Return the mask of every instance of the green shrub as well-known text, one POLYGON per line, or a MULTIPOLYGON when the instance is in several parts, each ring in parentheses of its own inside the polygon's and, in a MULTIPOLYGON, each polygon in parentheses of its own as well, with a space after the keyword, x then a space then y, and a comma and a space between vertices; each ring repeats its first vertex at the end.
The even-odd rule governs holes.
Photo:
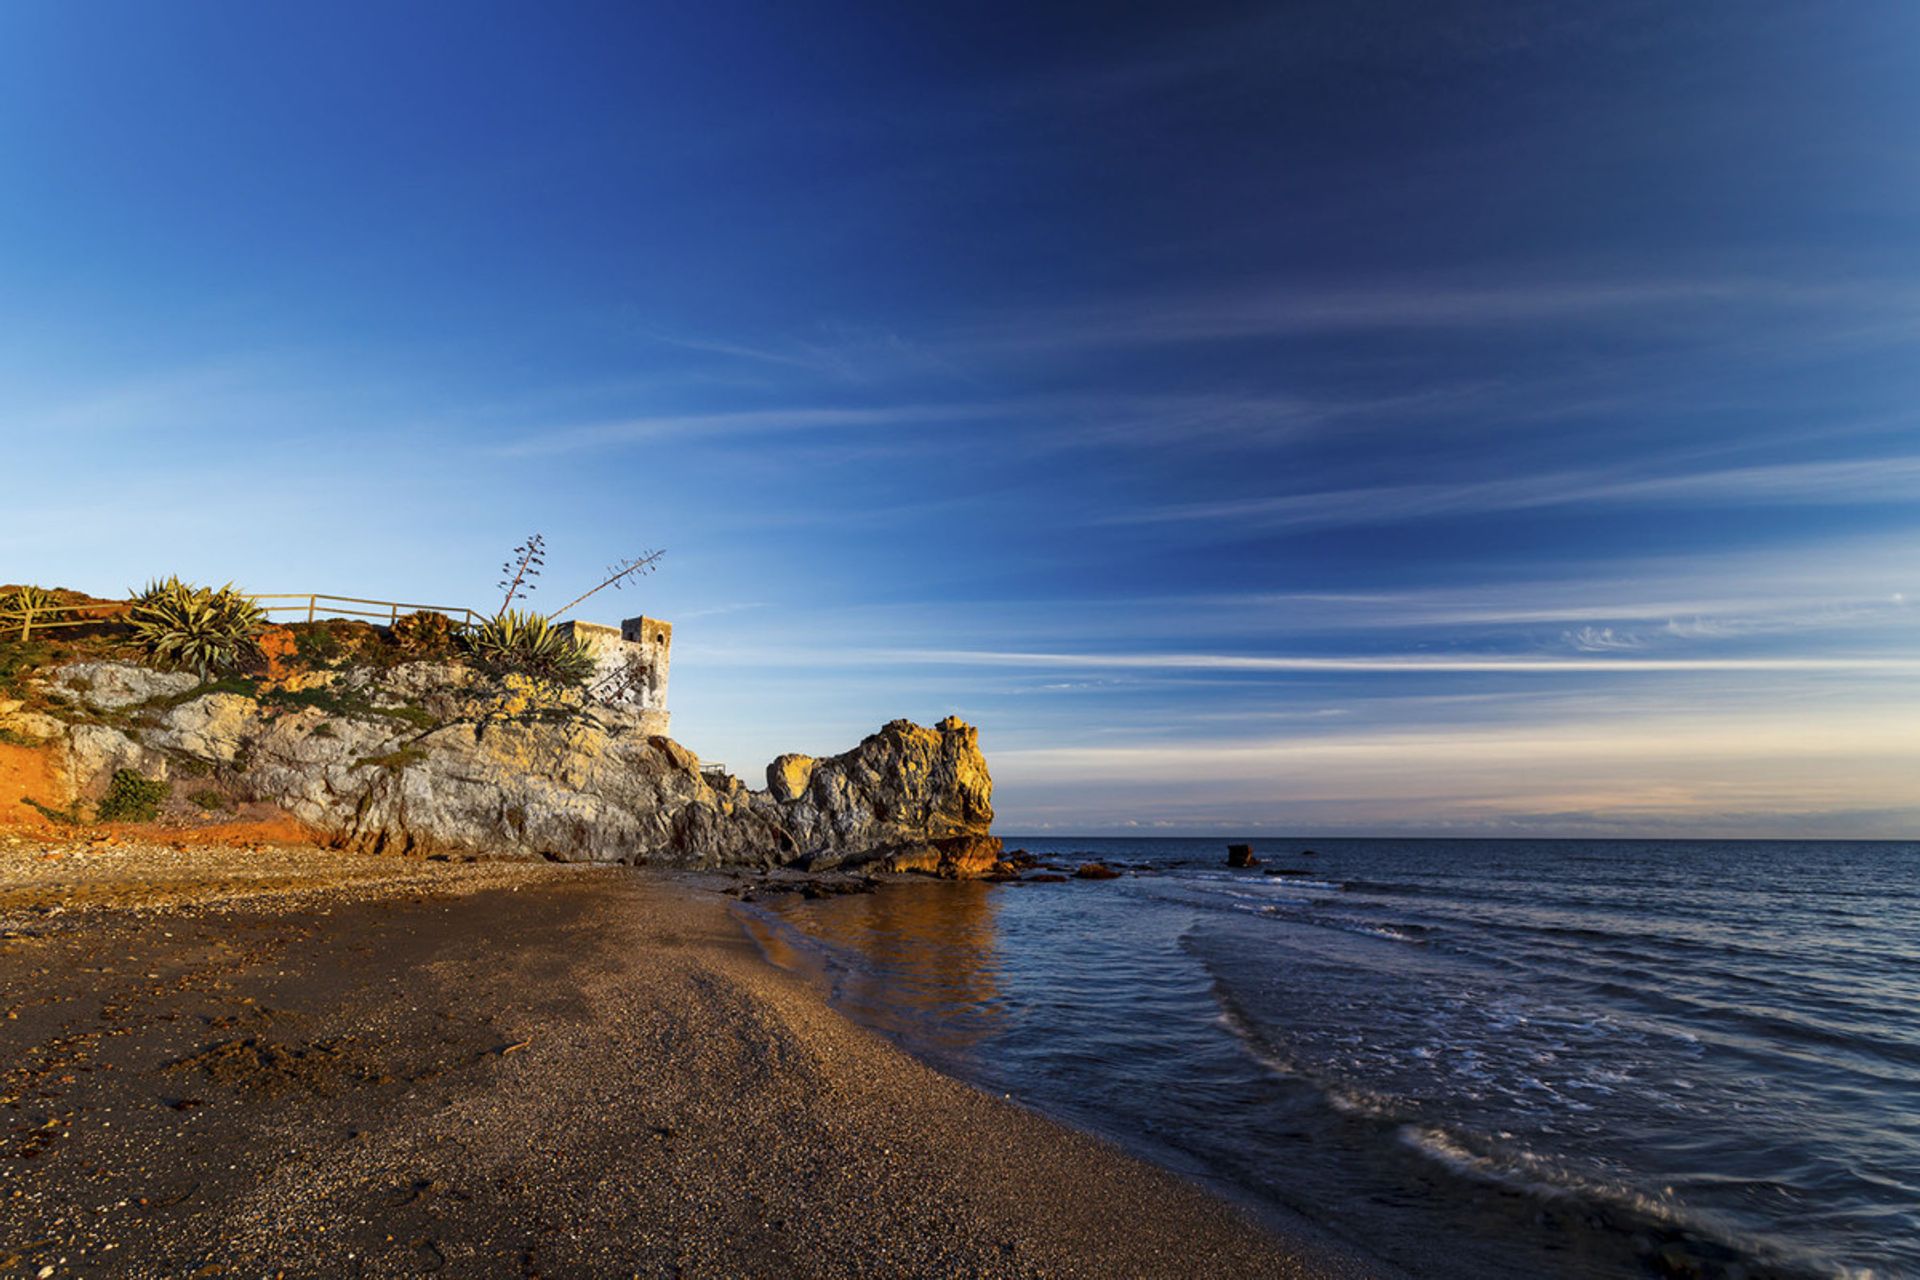
POLYGON ((265 616, 255 603, 228 584, 217 589, 193 586, 174 578, 152 583, 134 598, 128 617, 136 638, 159 663, 191 669, 205 682, 216 672, 231 671, 256 650, 256 637, 265 624, 265 616))
POLYGON ((466 638, 469 649, 483 667, 498 674, 516 673, 553 684, 582 684, 591 676, 594 666, 592 654, 543 615, 509 609, 475 630, 466 638))
POLYGON ((220 791, 209 788, 204 788, 188 794, 187 801, 207 812, 231 810, 234 806, 232 801, 220 791))
POLYGON ((96 820, 104 822, 119 821, 148 822, 157 817, 160 807, 170 795, 170 785, 165 781, 148 779, 129 769, 121 769, 114 774, 107 793, 98 806, 96 820))
POLYGON ((11 632, 17 629, 17 638, 23 642, 31 640, 33 625, 50 615, 58 606, 54 596, 46 590, 33 586, 21 586, 0 594, 0 628, 11 632))

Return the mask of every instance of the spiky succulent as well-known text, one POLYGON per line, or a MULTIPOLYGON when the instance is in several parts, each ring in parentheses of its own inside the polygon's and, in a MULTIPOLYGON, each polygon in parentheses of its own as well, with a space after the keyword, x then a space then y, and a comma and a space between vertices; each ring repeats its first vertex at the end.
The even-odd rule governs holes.
POLYGON ((133 598, 127 617, 136 638, 160 664, 192 669, 204 682, 215 673, 232 670, 255 651, 257 636, 265 625, 265 615, 252 599, 235 590, 230 583, 218 588, 194 586, 174 577, 151 583, 133 598))
POLYGON ((509 608, 468 634, 466 643, 480 664, 500 674, 515 673, 556 684, 581 684, 591 675, 595 665, 590 652, 544 615, 509 608))
POLYGON ((430 657, 446 654, 451 648, 454 632, 453 622, 446 614, 430 610, 420 610, 400 616, 393 624, 391 629, 394 640, 402 651, 415 656, 430 657))
POLYGON ((44 589, 33 586, 22 586, 0 594, 0 629, 11 630, 17 627, 22 640, 30 639, 34 623, 56 611, 58 606, 54 596, 44 589))

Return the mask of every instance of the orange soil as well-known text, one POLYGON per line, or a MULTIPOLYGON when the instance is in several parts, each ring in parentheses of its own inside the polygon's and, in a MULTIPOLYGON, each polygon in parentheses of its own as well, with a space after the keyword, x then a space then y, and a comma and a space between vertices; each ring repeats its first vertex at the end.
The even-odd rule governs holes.
POLYGON ((56 808, 61 807, 57 801, 64 789, 50 749, 0 743, 0 826, 16 826, 40 829, 53 825, 44 816, 25 802, 29 798, 56 808))
MULTIPOLYGON (((290 815, 267 805, 245 805, 243 813, 222 821, 182 821, 166 818, 154 823, 121 823, 83 824, 87 831, 152 840, 228 846, 268 844, 323 843, 319 833, 290 815)), ((66 793, 52 749, 0 743, 0 829, 51 830, 56 825, 25 801, 31 799, 56 809, 64 807, 59 798, 66 793)))
POLYGON ((175 824, 165 819, 151 824, 100 824, 97 829, 157 841, 188 842, 199 845, 238 846, 256 844, 325 844, 321 834, 292 816, 263 805, 253 805, 248 815, 231 820, 212 823, 175 824))

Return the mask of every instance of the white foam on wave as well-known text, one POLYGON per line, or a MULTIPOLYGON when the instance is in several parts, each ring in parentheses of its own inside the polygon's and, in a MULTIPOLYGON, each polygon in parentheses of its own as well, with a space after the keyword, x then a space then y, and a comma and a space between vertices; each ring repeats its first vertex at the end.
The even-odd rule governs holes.
POLYGON ((1495 1153, 1475 1150, 1464 1137, 1432 1124, 1405 1124, 1396 1135, 1403 1145, 1459 1174, 1540 1197, 1553 1199, 1578 1198, 1619 1205, 1669 1225, 1687 1225, 1683 1214, 1674 1203, 1624 1184, 1593 1179, 1575 1172, 1557 1161, 1519 1147, 1507 1147, 1495 1153))
POLYGON ((1620 1208, 1660 1224, 1706 1238, 1767 1261, 1782 1261, 1800 1270, 1833 1276, 1837 1280, 1885 1280, 1884 1275, 1870 1268, 1856 1268, 1776 1239, 1757 1239, 1749 1232, 1729 1230, 1709 1216, 1690 1211, 1665 1195, 1649 1193, 1627 1184, 1585 1176, 1564 1163, 1518 1147, 1504 1146, 1495 1153, 1475 1150, 1464 1137, 1432 1124, 1405 1124, 1396 1133, 1402 1145, 1462 1176, 1548 1200, 1573 1200, 1620 1208))
POLYGON ((1357 926, 1351 931, 1388 940, 1412 944, 1420 944, 1424 942, 1423 938, 1389 926, 1357 926))

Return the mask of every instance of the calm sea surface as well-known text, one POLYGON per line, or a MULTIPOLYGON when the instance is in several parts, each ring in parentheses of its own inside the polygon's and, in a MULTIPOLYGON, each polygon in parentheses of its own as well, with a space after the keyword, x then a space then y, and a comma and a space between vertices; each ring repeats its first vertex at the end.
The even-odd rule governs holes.
POLYGON ((1115 882, 908 884, 820 902, 778 898, 748 910, 770 955, 822 982, 840 1008, 939 1066, 1275 1211, 1301 1212, 1362 1249, 1424 1276, 1788 1275, 1920 1276, 1920 845, 1877 843, 1255 840, 1263 868, 1228 871, 1223 840, 1008 840, 1066 868, 1096 857, 1129 873, 1115 882))

